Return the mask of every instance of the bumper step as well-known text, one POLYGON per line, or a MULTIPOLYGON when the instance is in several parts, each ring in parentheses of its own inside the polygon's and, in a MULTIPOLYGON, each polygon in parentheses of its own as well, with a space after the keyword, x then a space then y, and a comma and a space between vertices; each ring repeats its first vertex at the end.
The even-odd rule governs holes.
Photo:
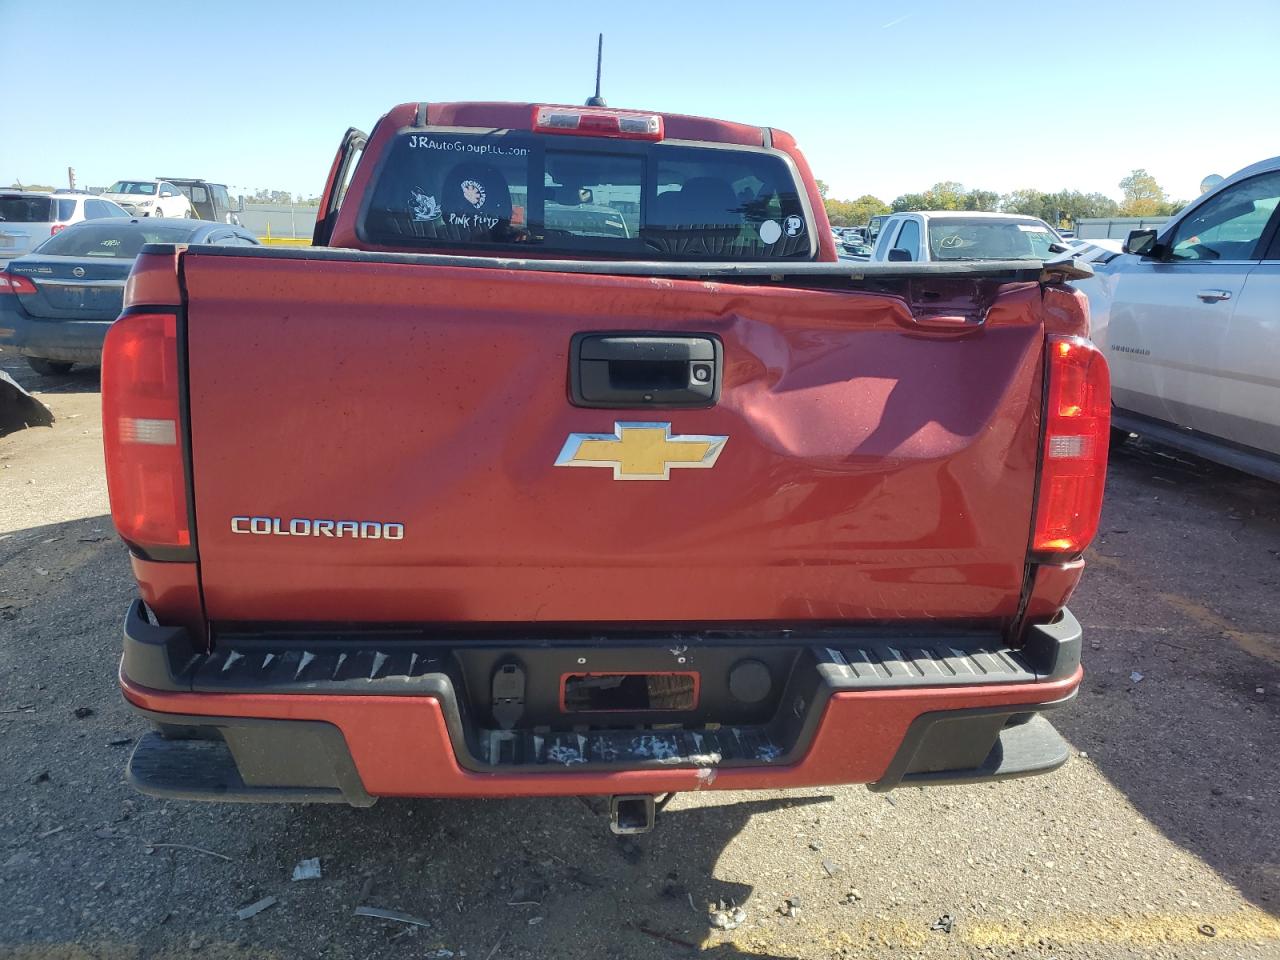
POLYGON ((156 731, 145 734, 135 746, 127 767, 127 780, 141 793, 164 798, 230 802, 345 803, 355 806, 371 806, 375 799, 365 792, 340 732, 327 724, 311 722, 221 720, 219 725, 199 728, 205 736, 193 739, 171 739, 156 731), (296 743, 294 751, 281 750, 282 744, 296 743))
POLYGON ((1047 718, 1041 715, 1010 715, 1006 712, 973 711, 920 716, 909 730, 902 746, 882 781, 868 786, 879 793, 898 787, 972 784, 1017 778, 1050 772, 1063 765, 1069 757, 1069 746, 1047 718), (998 730, 994 743, 984 759, 975 765, 956 764, 957 758, 990 735, 984 728, 994 723, 998 730))

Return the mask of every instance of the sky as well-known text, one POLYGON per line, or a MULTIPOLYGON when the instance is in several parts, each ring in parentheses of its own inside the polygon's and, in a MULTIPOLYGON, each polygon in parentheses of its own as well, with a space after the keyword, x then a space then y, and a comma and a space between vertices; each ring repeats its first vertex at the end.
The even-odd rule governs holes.
POLYGON ((1137 166, 1151 171, 1173 199, 1192 199, 1201 180, 1280 153, 1272 94, 1280 33, 1280 1, 1065 4, 928 0, 810 2, 507 2, 226 0, 197 9, 149 0, 32 2, 0 0, 0 56, 6 91, 0 146, 0 183, 66 183, 66 167, 74 166, 81 187, 160 175, 201 177, 249 192, 259 187, 318 195, 338 142, 348 125, 368 131, 385 110, 404 101, 486 100, 579 103, 593 91, 596 32, 605 33, 603 93, 610 106, 704 115, 789 130, 835 198, 875 195, 886 201, 947 179, 1003 193, 1022 188, 1093 190, 1120 198, 1119 180, 1137 166))

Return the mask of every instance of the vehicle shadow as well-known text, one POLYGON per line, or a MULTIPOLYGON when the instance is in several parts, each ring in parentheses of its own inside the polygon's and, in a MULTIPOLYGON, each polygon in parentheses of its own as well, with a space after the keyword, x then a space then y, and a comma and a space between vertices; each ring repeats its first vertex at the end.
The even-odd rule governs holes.
MULTIPOLYGON (((344 874, 345 893, 366 904, 430 918, 432 936, 446 944, 468 943, 468 952, 502 940, 513 950, 537 956, 680 957, 696 950, 713 957, 779 957, 767 951, 743 953, 734 940, 760 930, 761 918, 777 920, 776 903, 753 900, 754 886, 715 878, 717 861, 754 816, 831 802, 830 796, 804 796, 681 806, 681 796, 661 814, 651 834, 617 838, 608 831, 607 805, 602 798, 561 798, 522 800, 383 800, 367 811, 335 807, 293 808, 279 837, 282 870, 300 850, 324 851, 333 872, 344 874), (741 929, 713 935, 708 905, 722 903, 745 913, 741 929)), ((370 920, 369 936, 378 935, 379 922, 370 920)), ((403 933, 402 926, 392 923, 387 934, 403 933)))
POLYGON ((1275 626, 1275 593, 1280 584, 1280 498, 1274 485, 1189 457, 1132 442, 1113 448, 1106 503, 1099 536, 1087 558, 1091 567, 1070 605, 1084 627, 1086 676, 1076 705, 1055 715, 1054 723, 1163 835, 1212 867, 1258 907, 1280 916, 1280 770, 1275 751, 1280 739, 1280 631, 1275 626))

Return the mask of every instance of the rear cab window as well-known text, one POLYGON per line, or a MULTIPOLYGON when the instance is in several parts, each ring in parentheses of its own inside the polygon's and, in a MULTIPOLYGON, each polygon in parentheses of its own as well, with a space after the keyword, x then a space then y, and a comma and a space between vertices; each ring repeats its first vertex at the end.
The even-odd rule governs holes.
POLYGON ((48 223, 55 221, 53 199, 47 196, 26 196, 11 194, 0 196, 0 222, 17 223, 48 223))
POLYGON ((928 228, 928 240, 932 258, 936 260, 963 260, 986 259, 1000 260, 1033 259, 1043 260, 1051 257, 1050 245, 1059 241, 1047 225, 1037 220, 1004 220, 993 218, 948 218, 931 219, 928 228))
POLYGON ((429 128, 398 133, 383 157, 357 230, 364 241, 400 248, 502 250, 529 257, 545 253, 644 259, 813 259, 817 246, 797 173, 786 156, 774 150, 683 141, 641 142, 607 138, 429 128))

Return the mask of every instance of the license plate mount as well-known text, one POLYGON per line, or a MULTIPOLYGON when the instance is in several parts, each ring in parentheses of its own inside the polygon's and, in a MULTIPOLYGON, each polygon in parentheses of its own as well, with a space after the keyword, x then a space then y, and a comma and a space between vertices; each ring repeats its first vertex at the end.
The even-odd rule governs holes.
POLYGON ((560 689, 560 708, 563 713, 668 713, 692 711, 697 708, 700 682, 698 672, 591 672, 571 673, 562 675, 560 689))

